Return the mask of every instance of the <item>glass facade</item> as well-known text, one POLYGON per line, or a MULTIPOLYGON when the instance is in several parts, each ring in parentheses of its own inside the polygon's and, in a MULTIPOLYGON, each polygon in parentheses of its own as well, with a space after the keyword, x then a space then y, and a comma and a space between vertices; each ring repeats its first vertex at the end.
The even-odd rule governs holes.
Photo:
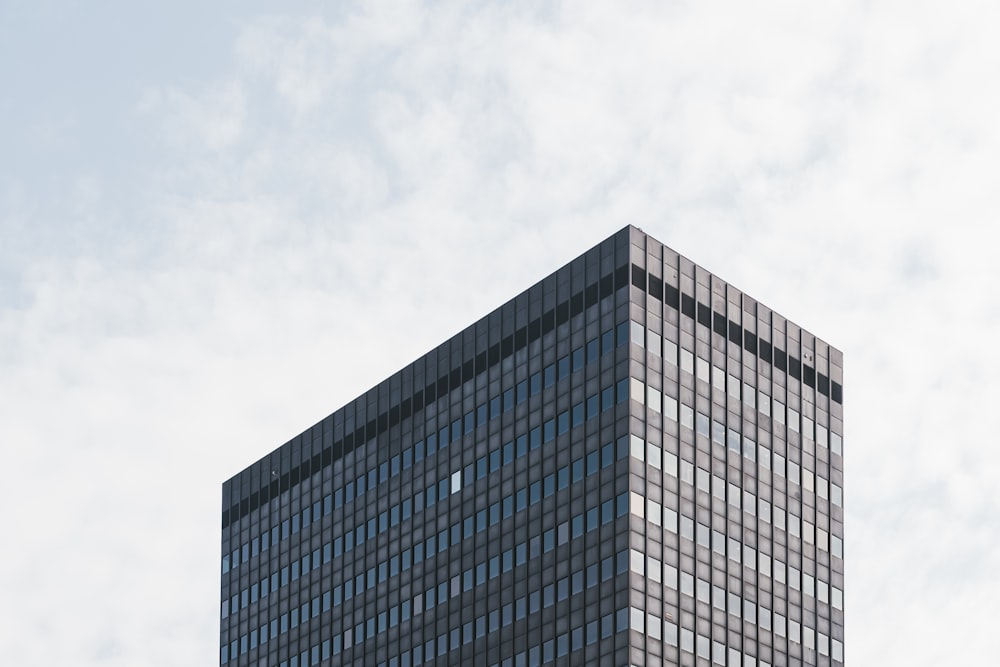
POLYGON ((223 484, 220 664, 301 667, 308 665, 578 665, 837 665, 843 662, 842 399, 840 353, 629 226, 223 484))

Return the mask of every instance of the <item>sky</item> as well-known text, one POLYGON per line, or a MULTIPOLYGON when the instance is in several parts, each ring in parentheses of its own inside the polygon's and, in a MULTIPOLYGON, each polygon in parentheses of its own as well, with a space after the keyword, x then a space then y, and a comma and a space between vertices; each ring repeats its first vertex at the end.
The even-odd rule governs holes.
POLYGON ((218 657, 221 482, 620 228, 635 225, 845 352, 846 660, 849 665, 994 665, 996 620, 1000 619, 1000 454, 996 436, 1000 325, 997 175, 1000 171, 1000 46, 995 37, 1000 5, 987 1, 693 2, 259 2, 0 0, 0 501, 0 651, 4 664, 130 667, 212 664, 218 657))

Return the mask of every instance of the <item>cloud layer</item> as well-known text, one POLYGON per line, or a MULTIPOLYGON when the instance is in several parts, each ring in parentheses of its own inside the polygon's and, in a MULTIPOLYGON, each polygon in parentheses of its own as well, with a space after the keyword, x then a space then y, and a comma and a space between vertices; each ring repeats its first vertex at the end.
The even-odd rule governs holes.
POLYGON ((373 2, 316 15, 259 13, 254 5, 227 4, 193 33, 191 49, 173 61, 164 43, 182 51, 191 7, 154 18, 124 15, 134 34, 91 21, 87 43, 75 63, 51 8, 7 11, 10 56, 39 56, 33 36, 57 51, 20 72, 0 66, 16 95, 0 103, 10 133, 0 144, 10 159, 0 166, 0 439, 8 474, 0 489, 6 548, 0 551, 0 652, 11 664, 142 665, 203 664, 217 654, 220 482, 624 224, 638 226, 843 350, 846 364, 847 658, 851 664, 988 664, 1000 564, 1000 456, 991 445, 1000 314, 995 237, 1000 53, 990 29, 999 11, 990 3, 842 3, 832 8, 785 3, 480 3, 373 2), (101 70, 90 95, 79 81, 101 70))

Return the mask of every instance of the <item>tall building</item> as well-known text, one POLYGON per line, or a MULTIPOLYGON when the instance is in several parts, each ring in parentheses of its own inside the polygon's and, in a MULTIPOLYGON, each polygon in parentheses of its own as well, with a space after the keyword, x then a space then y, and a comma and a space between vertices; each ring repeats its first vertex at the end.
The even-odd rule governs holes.
POLYGON ((628 226, 223 484, 220 664, 277 667, 463 665, 517 667, 540 665, 736 665, 740 666, 843 665, 842 354, 632 226, 628 226))

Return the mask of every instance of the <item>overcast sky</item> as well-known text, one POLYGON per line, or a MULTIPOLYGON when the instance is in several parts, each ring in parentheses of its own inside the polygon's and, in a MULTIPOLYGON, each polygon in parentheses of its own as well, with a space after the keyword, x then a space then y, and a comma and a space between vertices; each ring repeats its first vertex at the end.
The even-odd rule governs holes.
POLYGON ((995 665, 1000 614, 1000 447, 997 440, 1000 315, 997 219, 1000 164, 1000 4, 993 2, 477 2, 330 3, 336 10, 245 0, 194 2, 0 0, 0 654, 3 664, 131 667, 215 664, 218 655, 221 482, 627 223, 642 229, 840 349, 845 353, 846 652, 848 665, 995 665))

